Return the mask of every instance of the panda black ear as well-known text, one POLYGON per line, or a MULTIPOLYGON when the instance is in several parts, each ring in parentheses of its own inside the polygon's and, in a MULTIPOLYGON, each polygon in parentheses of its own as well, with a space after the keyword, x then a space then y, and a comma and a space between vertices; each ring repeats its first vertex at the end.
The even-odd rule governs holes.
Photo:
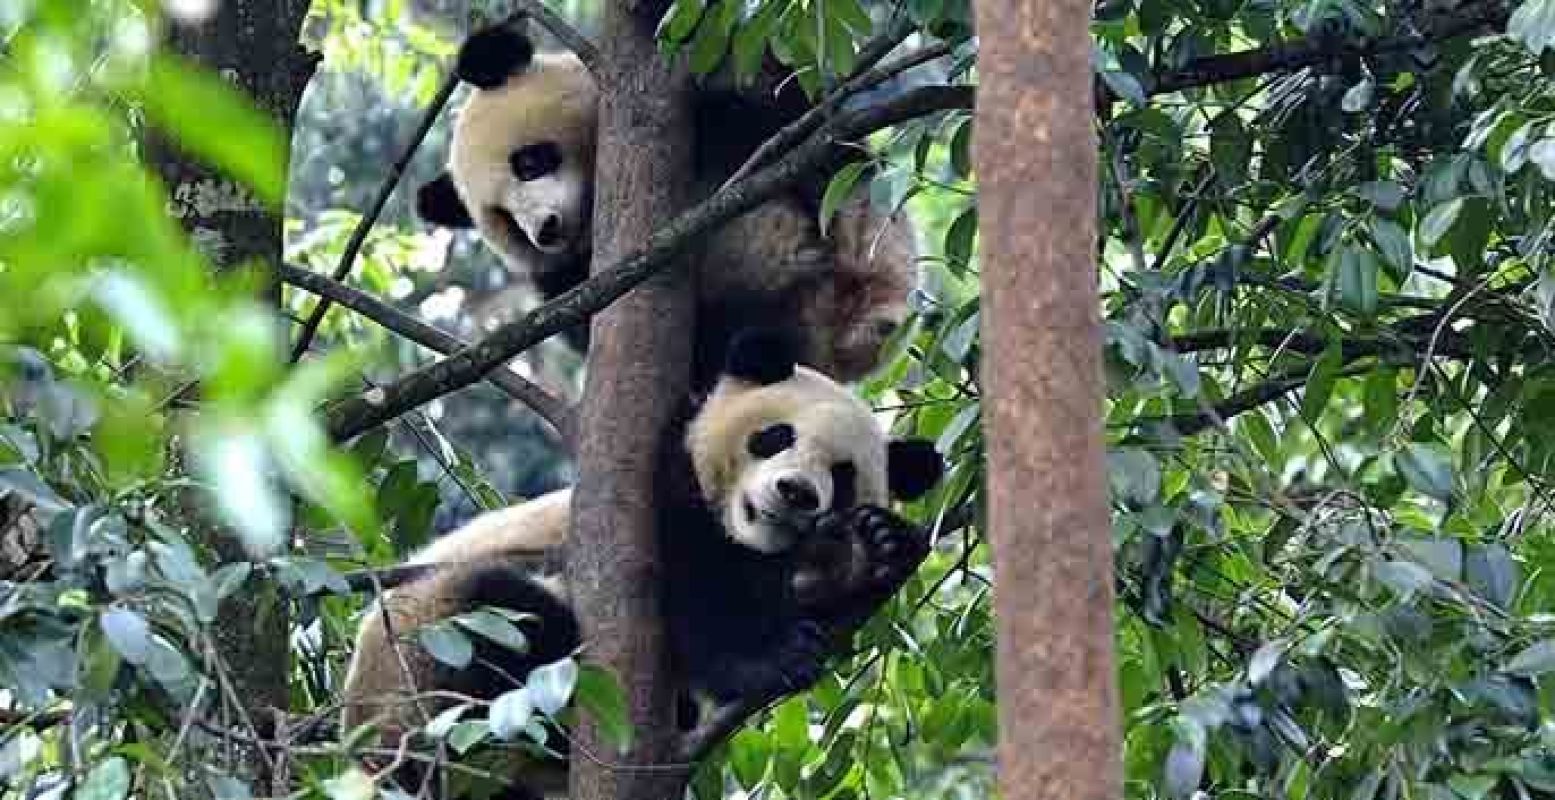
POLYGON ((780 382, 793 376, 798 352, 796 344, 791 337, 776 329, 752 328, 740 332, 732 340, 727 354, 724 371, 724 375, 762 385, 768 385, 780 382))
POLYGON ((891 496, 895 499, 905 501, 917 500, 931 490, 940 480, 944 471, 944 461, 931 442, 923 439, 897 439, 889 442, 887 456, 888 483, 891 496))
POLYGON ((469 228, 474 226, 474 221, 459 195, 449 174, 445 172, 420 187, 416 196, 416 214, 428 223, 453 228, 469 228))
POLYGON ((491 89, 501 86, 511 76, 527 67, 534 55, 534 47, 529 38, 521 32, 506 26, 495 26, 472 34, 462 45, 458 55, 455 70, 459 78, 482 89, 491 89))

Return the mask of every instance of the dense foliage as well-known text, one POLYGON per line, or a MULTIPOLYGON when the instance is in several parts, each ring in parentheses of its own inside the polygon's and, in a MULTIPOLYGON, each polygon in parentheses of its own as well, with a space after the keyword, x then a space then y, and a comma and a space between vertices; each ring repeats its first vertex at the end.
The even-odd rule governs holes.
MULTIPOLYGON (((1117 639, 1130 797, 1528 798, 1554 794, 1555 540, 1549 520, 1555 452, 1555 0, 1415 4, 1341 0, 1111 0, 1096 7, 1101 307, 1106 319, 1107 422, 1119 599, 1117 639)), ((0 5, 0 702, 0 797, 250 796, 242 754, 258 740, 290 793, 358 799, 392 791, 343 757, 360 744, 327 726, 363 598, 342 575, 391 563, 461 517, 558 484, 567 465, 527 410, 487 387, 473 387, 337 450, 315 416, 321 401, 383 381, 426 359, 421 350, 352 313, 333 311, 310 357, 289 367, 284 342, 314 301, 299 291, 270 306, 266 265, 217 273, 141 155, 153 130, 246 184, 241 200, 285 209, 289 263, 332 271, 470 23, 506 12, 500 4, 317 1, 305 37, 326 55, 293 133, 289 180, 278 131, 220 79, 159 50, 161 6, 130 0, 40 0, 0 5), (242 592, 291 620, 293 698, 282 728, 248 715, 212 626, 222 601, 242 592)), ((714 753, 693 781, 697 796, 982 798, 992 793, 995 699, 977 373, 979 318, 971 112, 945 109, 880 135, 826 187, 823 213, 857 190, 919 223, 927 282, 916 323, 864 391, 902 430, 935 437, 953 467, 945 485, 910 510, 937 530, 938 552, 818 687, 768 710, 714 753)), ((684 55, 695 72, 753 72, 766 45, 813 95, 836 91, 880 37, 912 33, 885 67, 932 47, 941 55, 851 99, 865 104, 921 84, 975 81, 970 7, 962 0, 675 1, 659 29, 665 52, 684 55)), ((349 282, 469 339, 532 297, 474 246, 415 224, 402 188, 373 227, 349 282)), ((544 741, 535 715, 556 714, 574 686, 594 714, 618 718, 608 680, 565 661, 491 709, 463 708, 431 726, 476 777, 498 740, 544 741)), ((469 635, 512 640, 509 621, 477 615, 421 637, 442 658, 468 660, 469 635)), ((527 375, 575 388, 577 362, 551 342, 525 358, 527 375)), ((442 159, 446 127, 437 126, 408 168, 408 186, 442 159)), ((590 3, 558 8, 589 32, 590 3)))

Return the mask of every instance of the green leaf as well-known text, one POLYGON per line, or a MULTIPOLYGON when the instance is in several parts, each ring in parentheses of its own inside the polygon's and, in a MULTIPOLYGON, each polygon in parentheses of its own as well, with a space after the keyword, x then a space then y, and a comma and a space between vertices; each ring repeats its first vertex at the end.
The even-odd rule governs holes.
POLYGON ((469 638, 449 623, 439 622, 422 626, 418 632, 418 639, 423 648, 438 661, 458 669, 466 668, 473 658, 473 645, 469 638))
POLYGON ((657 39, 677 45, 683 43, 696 27, 697 22, 703 17, 704 4, 703 0, 676 0, 661 20, 656 32, 657 39))
POLYGON ((426 735, 435 739, 441 739, 447 736, 463 715, 471 709, 471 703, 461 703, 453 706, 441 712, 424 726, 424 731, 426 735))
POLYGON ((1530 147, 1528 151, 1528 158, 1535 163, 1541 174, 1546 180, 1555 181, 1555 138, 1544 138, 1530 147))
POLYGON ((1392 274, 1397 281, 1407 276, 1413 267, 1413 255, 1411 242, 1406 231, 1397 222, 1381 217, 1371 219, 1370 230, 1373 239, 1386 263, 1395 268, 1392 274))
POLYGON ((630 748, 634 733, 632 724, 628 714, 625 693, 613 674, 596 665, 582 664, 579 670, 575 692, 576 703, 591 715, 606 742, 614 745, 622 755, 630 748))
POLYGON ((1339 272, 1337 276, 1339 295, 1342 303, 1367 318, 1375 316, 1379 300, 1377 275, 1378 264, 1370 252, 1353 246, 1346 246, 1339 259, 1339 272))
POLYGON ((554 716, 570 701, 578 681, 579 668, 577 662, 569 657, 533 669, 525 680, 525 685, 536 708, 548 716, 554 716))
POLYGON ((528 641, 522 631, 506 618, 489 610, 480 609, 453 617, 451 621, 458 626, 511 650, 521 653, 528 652, 528 641))
POLYGON ((1403 202, 1406 191, 1399 183, 1392 181, 1369 181, 1358 185, 1354 191, 1360 197, 1366 200, 1378 209, 1390 212, 1398 208, 1403 202))
POLYGON ((324 792, 330 800, 373 800, 377 795, 377 785, 370 776, 359 767, 352 766, 344 772, 323 782, 324 792))
POLYGON ((1503 671, 1532 677, 1555 671, 1555 639, 1547 639, 1535 643, 1524 649, 1515 656, 1503 667, 1503 671))
POLYGON ((1488 601, 1504 609, 1508 608, 1517 590, 1518 578, 1518 567, 1507 548, 1500 544, 1469 546, 1464 565, 1465 577, 1470 586, 1488 601))
POLYGON ((261 202, 277 209, 284 198, 288 144, 269 115, 254 106, 242 92, 212 73, 164 51, 150 59, 144 84, 134 93, 152 123, 177 139, 183 147, 234 177, 253 190, 261 202))
POLYGON ((1422 243, 1429 247, 1434 247, 1446 234, 1452 227, 1463 207, 1463 198, 1459 197, 1447 201, 1432 209, 1420 225, 1419 232, 1422 243))
POLYGON ((1160 495, 1161 468, 1155 457, 1145 450, 1137 448, 1126 448, 1115 450, 1110 450, 1107 454, 1108 477, 1113 493, 1117 500, 1133 508, 1141 508, 1154 502, 1160 495))
POLYGON ((103 613, 98 621, 108 641, 124 660, 138 666, 146 663, 151 655, 151 629, 146 620, 138 613, 122 608, 114 608, 103 613))
POLYGON ((1529 0, 1520 5, 1512 14, 1508 23, 1507 32, 1510 38, 1520 42, 1535 55, 1540 55, 1547 48, 1555 48, 1555 0, 1529 0))
POLYGON ((73 796, 74 800, 123 800, 129 793, 131 775, 128 764, 124 758, 115 756, 95 764, 73 796))
POLYGON ((486 720, 459 722, 449 730, 447 738, 449 745, 457 753, 462 755, 491 735, 490 727, 486 720))
POLYGON ((1315 423, 1326 408, 1331 397, 1343 363, 1343 357, 1339 338, 1335 336, 1323 353, 1315 363, 1310 373, 1302 399, 1300 409, 1301 416, 1310 423, 1315 423))
POLYGON ((971 205, 961 212, 947 230, 944 247, 946 256, 954 271, 961 271, 970 266, 977 229, 977 209, 975 205, 971 205))
POLYGON ((1418 492, 1444 502, 1451 500, 1453 488, 1453 474, 1450 461, 1437 448, 1411 443, 1394 456, 1395 465, 1408 484, 1418 492))
POLYGON ((1344 94, 1341 100, 1341 109, 1347 113, 1359 113, 1371 105, 1375 92, 1375 86, 1370 78, 1363 78, 1362 80, 1349 88, 1344 94))
POLYGON ((505 741, 512 741, 522 734, 533 716, 534 704, 525 687, 503 693, 493 702, 489 710, 487 719, 492 735, 505 741))
POLYGON ((1363 388, 1363 407, 1366 420, 1370 429, 1379 434, 1385 432, 1397 418, 1399 401, 1397 382, 1397 370, 1389 368, 1378 368, 1367 373, 1363 388))
POLYGON ((822 236, 827 234, 831 221, 839 209, 847 200, 861 177, 871 165, 868 161, 857 161, 845 165, 832 177, 825 190, 822 200, 819 220, 822 236))
POLYGON ((0 467, 0 496, 11 493, 19 495, 46 513, 54 513, 66 510, 72 506, 29 469, 19 466, 0 467))
POLYGON ((950 140, 950 161, 952 168, 960 177, 971 178, 973 168, 971 147, 973 127, 973 120, 969 117, 958 124, 950 140))
POLYGON ((1372 570, 1376 578, 1392 590, 1403 600, 1408 600, 1434 583, 1430 571, 1410 561, 1394 561, 1381 561, 1373 565, 1372 570))

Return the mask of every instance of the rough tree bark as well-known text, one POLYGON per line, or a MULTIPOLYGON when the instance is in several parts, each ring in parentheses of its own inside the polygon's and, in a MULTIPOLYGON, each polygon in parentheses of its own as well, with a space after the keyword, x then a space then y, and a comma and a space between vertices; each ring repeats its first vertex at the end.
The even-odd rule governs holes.
MULTIPOLYGON (((655 540, 654 491, 661 438, 688 389, 693 299, 692 275, 683 264, 651 278, 592 320, 588 379, 578 428, 579 479, 574 498, 573 530, 568 541, 568 578, 577 598, 588 658, 612 670, 622 680, 636 737, 627 764, 665 764, 672 760, 675 745, 674 700, 659 602, 660 568, 655 540)), ((630 252, 682 209, 690 180, 692 138, 688 76, 659 56, 653 34, 664 9, 656 0, 614 0, 606 4, 600 40, 601 97, 597 171, 594 265, 609 265, 630 252)), ((579 800, 640 798, 655 800, 679 796, 687 775, 679 771, 611 769, 589 759, 572 759, 570 797, 579 800)), ((617 760, 586 722, 578 733, 585 748, 617 760)))
POLYGON ((1118 700, 1113 655, 1112 557, 1104 471, 1099 317, 1094 256, 1096 181, 1089 0, 977 0, 976 21, 981 36, 974 153, 978 170, 983 292, 983 374, 988 451, 989 518, 995 565, 998 626, 997 673, 1000 713, 999 776, 1003 797, 1094 800, 1121 797, 1118 700))
MULTIPOLYGON (((301 46, 298 39, 310 0, 224 0, 209 19, 172 26, 167 43, 174 50, 232 82, 268 112, 288 139, 303 92, 319 59, 301 46)), ((170 209, 218 269, 251 262, 272 265, 281 264, 283 249, 282 215, 265 208, 250 192, 201 162, 180 152, 175 144, 152 138, 147 147, 148 160, 170 189, 170 209)), ((262 726, 273 718, 271 710, 288 707, 288 618, 278 591, 239 592, 224 603, 212 628, 216 648, 230 676, 233 692, 246 706, 249 717, 262 726)), ((270 794, 270 780, 281 782, 284 776, 267 776, 260 753, 250 753, 248 767, 256 795, 270 794)), ((246 560, 233 538, 213 529, 204 532, 223 560, 246 560)), ((279 302, 280 283, 272 277, 264 290, 270 301, 279 302)))

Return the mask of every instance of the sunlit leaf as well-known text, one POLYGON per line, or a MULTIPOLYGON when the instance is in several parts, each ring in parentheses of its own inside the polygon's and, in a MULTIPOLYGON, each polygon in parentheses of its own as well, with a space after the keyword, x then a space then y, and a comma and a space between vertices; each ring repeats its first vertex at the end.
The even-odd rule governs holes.
POLYGON ((546 715, 555 715, 570 701, 578 679, 579 670, 577 662, 570 657, 535 668, 525 679, 525 685, 536 708, 546 715))
POLYGON ((73 796, 77 800, 123 800, 129 793, 131 775, 128 764, 125 759, 116 756, 105 759, 92 767, 73 796))
POLYGON ((492 734, 498 738, 507 741, 514 739, 523 732, 530 722, 534 709, 534 704, 525 686, 503 693, 493 702, 488 713, 488 722, 492 734))
POLYGON ((870 166, 870 161, 856 161, 843 166, 832 178, 826 188, 822 198, 820 217, 821 233, 825 234, 838 210, 851 194, 858 181, 870 166))

